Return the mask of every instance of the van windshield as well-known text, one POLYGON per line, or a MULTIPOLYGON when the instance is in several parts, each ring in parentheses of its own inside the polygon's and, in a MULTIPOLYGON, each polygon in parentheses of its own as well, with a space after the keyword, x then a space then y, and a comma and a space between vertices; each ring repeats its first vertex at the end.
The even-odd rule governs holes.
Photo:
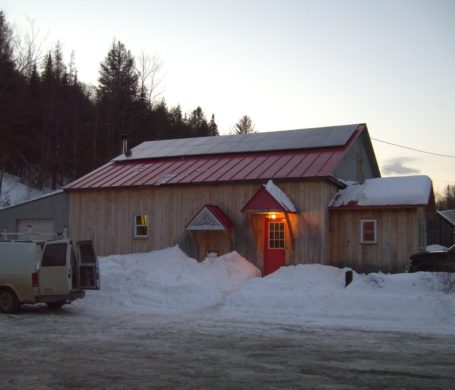
POLYGON ((57 243, 55 244, 50 244, 46 245, 43 256, 42 265, 43 267, 50 266, 66 266, 66 261, 67 243, 57 243))

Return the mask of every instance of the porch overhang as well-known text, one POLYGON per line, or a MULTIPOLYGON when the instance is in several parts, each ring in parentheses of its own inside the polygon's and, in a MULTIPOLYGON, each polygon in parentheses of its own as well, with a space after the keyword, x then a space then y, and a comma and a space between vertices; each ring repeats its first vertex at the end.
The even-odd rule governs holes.
POLYGON ((280 212, 283 213, 295 213, 298 211, 285 193, 270 180, 267 184, 262 186, 244 206, 241 211, 246 214, 254 214, 280 212))

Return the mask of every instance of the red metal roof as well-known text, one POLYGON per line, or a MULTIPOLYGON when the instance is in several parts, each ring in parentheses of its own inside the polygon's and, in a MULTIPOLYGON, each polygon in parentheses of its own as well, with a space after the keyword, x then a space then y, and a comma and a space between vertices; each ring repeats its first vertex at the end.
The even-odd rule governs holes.
POLYGON ((346 144, 341 146, 298 150, 284 150, 250 153, 246 152, 161 158, 155 158, 127 161, 113 161, 78 179, 66 186, 66 190, 81 189, 116 188, 127 187, 206 183, 216 183, 238 181, 274 179, 292 179, 330 177, 340 163, 352 144, 359 136, 364 128, 360 126, 346 144))

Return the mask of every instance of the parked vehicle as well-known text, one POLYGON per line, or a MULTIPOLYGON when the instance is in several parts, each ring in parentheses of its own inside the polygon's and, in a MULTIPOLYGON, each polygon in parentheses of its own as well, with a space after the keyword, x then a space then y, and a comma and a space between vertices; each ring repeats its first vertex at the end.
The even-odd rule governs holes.
POLYGON ((426 251, 417 253, 411 256, 411 263, 410 272, 424 271, 439 272, 455 272, 455 244, 449 248, 445 250, 430 252, 426 251))
POLYGON ((74 246, 69 239, 41 241, 37 240, 0 240, 0 311, 7 313, 15 313, 22 304, 46 303, 50 308, 56 309, 76 299, 84 298, 86 290, 92 289, 97 291, 100 287, 100 278, 98 261, 91 241, 81 241, 74 246))

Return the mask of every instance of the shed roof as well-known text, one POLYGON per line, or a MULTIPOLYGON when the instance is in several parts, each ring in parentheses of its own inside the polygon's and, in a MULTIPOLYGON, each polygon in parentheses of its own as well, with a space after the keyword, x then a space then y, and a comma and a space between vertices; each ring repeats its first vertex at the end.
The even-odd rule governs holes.
POLYGON ((437 213, 445 220, 453 226, 455 226, 455 210, 438 210, 437 213))
POLYGON ((107 164, 69 184, 65 189, 84 189, 115 188, 137 186, 153 186, 177 184, 215 183, 250 180, 315 178, 320 177, 331 177, 334 171, 343 159, 350 147, 366 128, 364 124, 315 129, 301 130, 267 133, 260 133, 236 136, 226 136, 145 142, 132 150, 132 155, 137 158, 118 157, 107 164), (194 149, 199 139, 207 149, 194 149), (255 144, 259 144, 268 151, 259 151, 255 144), (173 142, 177 145, 173 150, 169 149, 173 142), (236 146, 231 148, 223 144, 223 142, 236 146), (283 133, 281 139, 277 133, 283 133), (160 151, 158 145, 164 147, 160 151), (318 136, 316 130, 322 134, 318 136), (210 149, 211 144, 215 149, 210 149))
POLYGON ((427 205, 430 201, 430 196, 432 192, 432 184, 431 180, 428 176, 420 175, 414 176, 392 177, 368 179, 361 183, 353 183, 342 189, 337 192, 329 204, 329 208, 350 208, 367 207, 390 206, 408 206, 427 205))

